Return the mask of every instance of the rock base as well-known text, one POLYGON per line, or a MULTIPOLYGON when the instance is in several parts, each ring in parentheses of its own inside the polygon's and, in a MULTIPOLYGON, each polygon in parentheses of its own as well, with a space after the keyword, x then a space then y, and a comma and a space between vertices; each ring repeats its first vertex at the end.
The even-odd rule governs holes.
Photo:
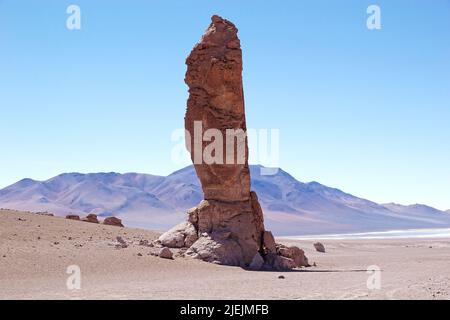
POLYGON ((288 270, 303 266, 309 266, 308 261, 302 250, 296 247, 288 247, 275 243, 272 233, 264 230, 262 211, 256 195, 253 191, 249 201, 225 202, 214 200, 204 200, 196 207, 188 211, 188 220, 178 225, 159 237, 160 244, 169 248, 186 248, 184 255, 204 261, 223 265, 238 266, 254 270, 288 270))

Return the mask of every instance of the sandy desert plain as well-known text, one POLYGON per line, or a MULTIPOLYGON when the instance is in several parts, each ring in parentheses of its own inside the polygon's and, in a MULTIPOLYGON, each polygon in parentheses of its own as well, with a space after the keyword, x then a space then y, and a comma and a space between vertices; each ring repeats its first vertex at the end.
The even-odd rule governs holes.
POLYGON ((450 239, 338 240, 323 240, 327 253, 315 252, 312 240, 300 240, 278 239, 282 243, 296 245, 304 249, 313 267, 287 272, 260 272, 248 271, 241 268, 216 265, 178 256, 170 260, 151 255, 154 249, 145 245, 146 241, 156 240, 160 232, 102 225, 31 213, 6 210, 0 210, 0 299, 316 299, 450 299, 450 239), (81 273, 80 289, 68 290, 68 266, 79 266, 81 273), (373 273, 368 273, 367 268, 374 265, 380 268, 380 289, 368 289, 367 281, 373 273), (127 244, 124 249, 117 240, 120 236, 127 244))

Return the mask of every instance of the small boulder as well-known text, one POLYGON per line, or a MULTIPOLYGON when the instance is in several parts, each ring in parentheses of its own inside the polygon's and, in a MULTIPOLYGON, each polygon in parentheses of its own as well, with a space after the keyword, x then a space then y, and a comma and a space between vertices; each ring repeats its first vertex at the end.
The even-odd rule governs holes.
POLYGON ((293 269, 296 267, 294 260, 280 255, 270 253, 266 255, 266 268, 269 270, 285 271, 293 269))
POLYGON ((181 248, 185 247, 187 248, 192 246, 198 239, 197 231, 192 223, 186 221, 174 227, 160 236, 158 239, 163 246, 171 248, 181 248))
POLYGON ((172 251, 168 248, 167 247, 163 247, 160 251, 159 253, 159 257, 161 258, 168 259, 173 259, 173 255, 172 251))
POLYGON ((118 218, 114 217, 107 217, 103 222, 104 225, 111 225, 113 226, 124 227, 123 223, 122 225, 122 220, 118 218))
POLYGON ((294 260, 292 260, 292 259, 280 256, 278 256, 275 262, 274 266, 276 270, 290 270, 295 268, 296 266, 294 260))
POLYGON ((325 253, 325 248, 323 244, 319 242, 315 243, 314 242, 314 247, 316 250, 317 251, 323 253, 325 253))
POLYGON ((307 258, 303 250, 295 246, 288 247, 284 245, 280 244, 276 244, 277 254, 283 257, 288 258, 294 261, 295 265, 295 267, 308 267, 310 266, 307 258))
POLYGON ((242 249, 237 242, 232 239, 229 239, 230 234, 227 230, 223 232, 217 231, 210 234, 202 234, 200 238, 186 251, 186 256, 212 263, 226 265, 231 265, 245 267, 247 266, 242 261, 242 249))
POLYGON ((115 247, 118 249, 123 248, 127 248, 128 246, 128 245, 124 239, 121 236, 117 236, 116 239, 118 243, 115 247))
POLYGON ((99 223, 97 216, 97 215, 94 214, 90 214, 88 215, 84 218, 81 220, 83 221, 91 223, 99 223))
POLYGON ((291 251, 287 246, 280 244, 276 244, 276 253, 279 255, 289 258, 291 258, 291 251))
POLYGON ((46 212, 36 212, 37 215, 40 215, 53 217, 54 215, 54 214, 46 212))
POLYGON ((167 232, 161 235, 159 238, 160 241, 163 246, 171 248, 179 248, 184 247, 184 243, 185 237, 183 233, 178 230, 177 229, 178 225, 177 227, 171 229, 167 232))
POLYGON ((72 214, 70 215, 66 215, 66 219, 75 220, 79 221, 80 219, 81 218, 77 215, 72 215, 72 214))
POLYGON ((305 255, 305 252, 301 249, 295 246, 293 246, 289 248, 291 253, 290 259, 291 257, 294 261, 297 267, 309 267, 310 265, 308 261, 308 259, 305 255))
POLYGON ((148 240, 144 239, 142 239, 139 241, 139 245, 142 246, 150 247, 150 243, 151 244, 148 240))
POLYGON ((261 269, 262 268, 264 264, 264 260, 260 254, 261 253, 256 253, 249 266, 249 269, 252 270, 256 271, 261 269))

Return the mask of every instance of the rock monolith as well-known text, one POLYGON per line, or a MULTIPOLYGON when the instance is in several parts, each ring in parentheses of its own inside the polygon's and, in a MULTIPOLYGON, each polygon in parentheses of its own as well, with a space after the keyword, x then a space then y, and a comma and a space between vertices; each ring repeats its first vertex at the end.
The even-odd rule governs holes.
POLYGON ((236 26, 229 21, 215 15, 201 40, 193 49, 186 61, 187 67, 185 81, 189 88, 189 96, 185 118, 186 144, 204 193, 204 200, 196 207, 189 210, 187 221, 173 228, 159 238, 162 245, 174 248, 187 248, 185 255, 214 263, 239 266, 251 269, 291 269, 305 264, 304 257, 295 256, 304 252, 299 249, 289 249, 288 254, 278 253, 273 235, 264 229, 263 213, 256 194, 250 190, 250 174, 248 164, 248 151, 242 75, 243 64, 241 47, 236 26))

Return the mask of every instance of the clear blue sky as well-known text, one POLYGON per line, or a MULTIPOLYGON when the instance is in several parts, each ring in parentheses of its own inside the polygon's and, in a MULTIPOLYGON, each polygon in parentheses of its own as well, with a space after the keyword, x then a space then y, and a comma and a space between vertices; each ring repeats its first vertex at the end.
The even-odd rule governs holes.
POLYGON ((301 181, 317 181, 378 202, 425 203, 441 209, 450 209, 450 1, 446 0, 376 0, 284 1, 238 0, 120 1, 64 0, 41 1, 0 0, 0 188, 24 178, 46 179, 63 172, 133 171, 165 175, 179 168, 171 159, 172 142, 169 137, 174 129, 182 128, 187 95, 184 79, 186 57, 209 23, 211 14, 219 14, 238 25, 244 53, 244 79, 248 126, 254 128, 279 128, 281 144, 280 166, 301 181), (371 31, 366 28, 366 10, 369 4, 379 4, 382 15, 382 30, 371 31), (66 30, 66 8, 70 3, 81 7, 82 30, 77 31, 66 30))

